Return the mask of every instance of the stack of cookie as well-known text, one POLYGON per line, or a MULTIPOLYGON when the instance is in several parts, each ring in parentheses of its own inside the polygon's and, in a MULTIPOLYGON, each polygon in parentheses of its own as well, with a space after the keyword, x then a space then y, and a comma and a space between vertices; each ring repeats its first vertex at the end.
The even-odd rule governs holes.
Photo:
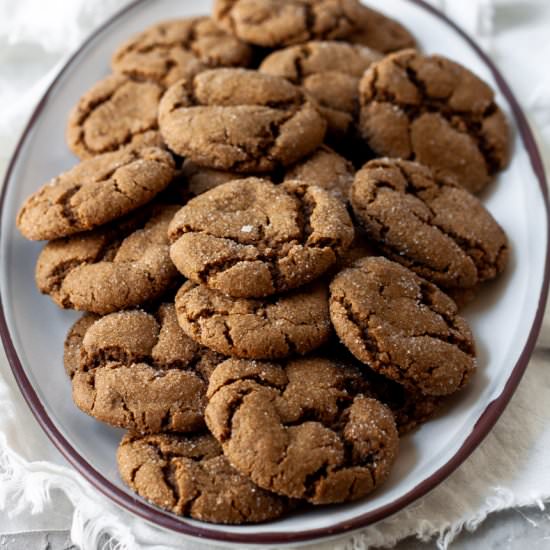
POLYGON ((142 497, 167 510, 205 521, 235 524, 271 520, 302 506, 344 502, 363 498, 386 481, 397 455, 399 436, 431 418, 450 395, 466 386, 477 368, 472 332, 457 310, 504 270, 509 250, 504 232, 474 194, 484 189, 508 161, 509 137, 506 122, 490 88, 467 69, 443 57, 420 54, 410 33, 396 22, 354 0, 217 0, 213 15, 157 24, 124 44, 112 56, 113 74, 87 91, 70 115, 67 135, 70 148, 82 162, 45 185, 27 200, 18 214, 18 229, 30 240, 49 240, 37 260, 36 285, 61 307, 86 312, 72 327, 65 341, 65 368, 71 379, 75 405, 98 420, 128 430, 117 451, 121 478, 142 497))

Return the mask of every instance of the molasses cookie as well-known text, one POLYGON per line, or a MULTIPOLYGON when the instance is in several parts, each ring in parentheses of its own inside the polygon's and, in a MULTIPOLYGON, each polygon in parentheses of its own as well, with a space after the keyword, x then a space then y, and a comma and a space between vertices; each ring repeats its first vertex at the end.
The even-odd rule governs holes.
POLYGON ((474 340, 465 320, 458 316, 456 304, 435 286, 401 265, 381 257, 366 257, 337 275, 330 286, 330 312, 333 325, 342 343, 361 361, 377 372, 403 385, 411 391, 419 391, 426 395, 441 396, 450 394, 462 388, 468 381, 476 367, 474 340))
POLYGON ((354 179, 355 171, 353 165, 346 159, 325 145, 324 144, 310 155, 287 169, 284 174, 284 180, 298 180, 321 187, 343 202, 347 202, 350 189, 354 179))
POLYGON ((17 215, 17 226, 25 237, 32 240, 48 240, 67 236, 83 231, 89 230, 121 217, 147 203, 168 186, 175 173, 173 157, 167 152, 156 148, 146 148, 138 150, 126 150, 100 155, 82 162, 70 170, 53 179, 26 200, 17 215))
POLYGON ((383 53, 389 53, 408 48, 413 48, 417 46, 414 37, 405 27, 395 20, 377 11, 362 5, 360 14, 356 24, 357 30, 345 39, 351 43, 363 45, 383 53))
POLYGON ((286 499, 259 488, 235 469, 223 455, 219 443, 209 434, 187 436, 179 434, 133 435, 127 434, 122 440, 117 452, 117 463, 122 480, 139 495, 156 505, 177 514, 191 517, 198 520, 224 524, 240 524, 267 521, 281 516, 289 507, 286 499))
POLYGON ((213 17, 220 26, 246 42, 269 48, 278 48, 289 45, 302 43, 313 39, 330 40, 344 38, 356 31, 356 22, 361 15, 361 4, 356 0, 216 0, 214 7, 213 17))
POLYGON ((235 297, 264 297, 299 287, 317 278, 329 269, 349 246, 354 236, 353 225, 343 204, 323 189, 297 181, 277 185, 255 177, 226 183, 193 199, 177 213, 169 227, 169 236, 172 242, 170 255, 177 268, 190 280, 235 297))
POLYGON ((357 173, 350 196, 355 217, 370 239, 375 242, 385 256, 408 267, 422 277, 431 281, 439 286, 451 288, 470 288, 495 277, 505 269, 508 257, 508 243, 504 231, 476 197, 450 180, 442 179, 428 168, 417 163, 393 159, 376 159, 369 162, 357 173))
POLYGON ((154 25, 130 39, 118 48, 112 58, 112 68, 115 73, 120 73, 135 79, 154 81, 166 88, 181 78, 191 77, 208 68, 236 66, 248 66, 252 57, 251 47, 223 31, 208 17, 197 17, 165 21, 154 25))
POLYGON ((155 433, 161 431, 192 431, 203 428, 204 399, 207 381, 215 366, 222 361, 223 357, 197 344, 185 335, 178 325, 173 304, 163 304, 154 316, 141 310, 120 311, 100 318, 88 327, 78 345, 74 338, 76 326, 71 332, 73 336, 73 350, 79 348, 78 359, 74 361, 76 353, 64 358, 78 364, 72 372, 73 399, 76 405, 84 412, 107 424, 145 433, 155 433))
POLYGON ((354 115, 357 109, 359 81, 368 67, 383 56, 379 53, 363 46, 337 42, 312 41, 307 43, 276 51, 265 58, 259 69, 263 73, 280 76, 301 87, 317 101, 320 107, 320 111, 327 121, 328 137, 337 140, 347 136, 354 127, 354 115))
POLYGON ((493 90, 479 78, 461 65, 441 56, 425 56, 413 50, 406 50, 389 56, 374 64, 367 70, 360 84, 361 111, 359 129, 367 145, 379 156, 397 157, 408 160, 415 160, 432 168, 438 177, 451 177, 472 193, 480 192, 491 180, 493 175, 507 165, 509 159, 510 135, 505 117, 495 102, 493 90))
POLYGON ((154 207, 152 218, 149 209, 135 213, 131 217, 92 231, 49 242, 39 255, 35 274, 37 286, 42 293, 47 294, 61 307, 104 314, 146 303, 158 298, 178 281, 178 273, 170 259, 167 228, 179 206, 154 207))
POLYGON ((93 86, 79 101, 70 114, 67 130, 67 141, 70 149, 82 160, 101 154, 117 150, 122 147, 135 148, 154 145, 159 146, 162 142, 158 132, 157 115, 159 103, 164 89, 157 82, 137 81, 122 75, 110 75, 93 86))
POLYGON ((193 78, 184 79, 171 86, 162 99, 159 109, 159 122, 162 135, 169 148, 179 155, 187 157, 202 166, 239 172, 268 172, 280 166, 288 166, 311 152, 322 143, 327 125, 312 101, 301 89, 283 78, 243 69, 215 69, 203 72, 193 78))
POLYGON ((212 349, 229 356, 254 359, 269 359, 284 358, 296 354, 303 355, 319 347, 328 340, 331 333, 331 326, 328 308, 328 289, 325 283, 317 283, 283 295, 261 299, 232 298, 218 291, 210 289, 202 285, 186 282, 176 296, 176 308, 178 320, 185 333, 194 340, 212 349))
POLYGON ((261 487, 286 496, 305 499, 315 504, 323 504, 355 500, 365 496, 386 480, 397 453, 398 435, 391 411, 376 400, 357 393, 357 386, 361 378, 358 370, 325 359, 309 357, 280 364, 231 359, 219 364, 209 382, 206 421, 214 436, 221 442, 225 455, 236 468, 261 487))

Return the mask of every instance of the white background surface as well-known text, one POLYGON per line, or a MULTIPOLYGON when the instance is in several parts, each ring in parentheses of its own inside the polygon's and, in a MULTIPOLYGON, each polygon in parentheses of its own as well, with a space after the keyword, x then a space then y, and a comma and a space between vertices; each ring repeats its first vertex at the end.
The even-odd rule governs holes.
MULTIPOLYGON (((17 3, 0 0, 0 27, 0 106, 0 154, 5 164, 26 110, 38 88, 34 83, 66 52, 78 42, 84 28, 89 28, 119 2, 97 2, 94 9, 82 9, 78 2, 52 2, 47 3, 23 1, 17 3), (26 15, 33 14, 34 27, 20 21, 14 10, 26 15), (63 12, 65 27, 60 24, 59 9, 63 12), (97 14, 99 5, 105 6, 101 14, 97 14)), ((490 3, 480 1, 482 17, 474 16, 465 6, 474 6, 475 2, 446 0, 446 8, 463 19, 473 32, 481 32, 481 39, 505 74, 536 125, 544 146, 550 144, 550 111, 548 107, 550 74, 548 70, 550 23, 550 3, 544 1, 496 2, 492 16, 490 3)), ((521 455, 514 465, 535 468, 534 458, 546 449, 539 449, 535 429, 548 423, 550 411, 531 403, 529 398, 537 388, 548 388, 548 379, 543 367, 549 357, 541 352, 529 372, 511 408, 482 447, 469 462, 472 469, 478 473, 479 466, 499 455, 494 451, 521 455), (528 415, 523 420, 527 425, 524 436, 515 442, 521 452, 506 447, 515 443, 505 438, 515 410, 515 418, 527 408, 528 415)), ((477 499, 478 508, 465 510, 463 517, 446 518, 451 523, 482 517, 484 511, 509 504, 521 504, 546 498, 550 493, 550 484, 543 474, 540 480, 535 471, 529 481, 532 493, 522 493, 523 502, 516 499, 525 477, 521 471, 512 472, 514 479, 498 478, 503 472, 497 463, 477 499), (482 492, 487 486, 492 488, 492 494, 482 492), (537 488, 532 482, 535 478, 539 481, 537 488), (490 497, 496 499, 491 507, 490 497)), ((33 461, 47 459, 58 464, 64 463, 39 432, 27 440, 23 433, 7 434, 23 456, 33 461)), ((409 518, 402 516, 400 525, 411 530, 415 520, 421 533, 445 531, 444 521, 426 516, 423 525, 419 524, 422 508, 431 505, 428 498, 413 507, 409 518)), ((50 528, 67 527, 71 509, 66 500, 55 498, 55 507, 49 507, 42 524, 50 528)), ((19 401, 15 401, 7 389, 2 392, 10 400, 18 425, 35 429, 34 422, 19 401)), ((17 530, 40 526, 36 519, 31 524, 28 514, 20 514, 19 520, 3 515, 3 529, 17 530)), ((35 463, 23 465, 43 480, 54 479, 54 472, 35 463)), ((85 516, 102 516, 102 510, 111 511, 108 507, 102 508, 100 500, 92 499, 85 516)), ((43 495, 25 495, 30 501, 44 502, 43 495)), ((550 338, 547 328, 540 343, 548 347, 550 338)), ((388 529, 382 526, 375 540, 382 541, 388 529)), ((468 471, 468 463, 453 478, 468 471)), ((429 496, 437 504, 437 493, 429 496)), ((80 535, 84 534, 84 526, 80 526, 80 535)), ((405 533, 404 529, 396 529, 397 533, 405 533)), ((76 476, 74 483, 81 483, 76 476)), ((56 471, 55 475, 66 475, 56 471)))

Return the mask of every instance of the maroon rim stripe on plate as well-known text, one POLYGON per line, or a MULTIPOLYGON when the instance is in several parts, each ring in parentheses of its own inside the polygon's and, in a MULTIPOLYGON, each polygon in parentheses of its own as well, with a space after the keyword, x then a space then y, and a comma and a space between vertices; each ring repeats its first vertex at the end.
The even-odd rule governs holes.
MULTIPOLYGON (((0 298, 0 333, 11 368, 21 391, 39 424, 63 456, 97 489, 119 505, 146 520, 161 527, 190 536, 233 543, 270 544, 286 544, 308 541, 341 534, 365 527, 393 514, 427 493, 452 473, 476 448, 492 428, 510 400, 521 379, 533 350, 541 327, 550 282, 550 240, 547 244, 544 278, 535 318, 524 348, 500 396, 487 406, 461 447, 447 463, 404 495, 388 504, 344 522, 329 527, 291 533, 268 532, 252 534, 219 531, 192 524, 186 520, 157 508, 138 497, 130 495, 113 484, 94 468, 72 447, 49 417, 26 374, 11 339, 0 298)), ((466 41, 492 72, 498 87, 510 105, 522 140, 528 153, 542 192, 546 211, 547 224, 550 219, 547 185, 542 160, 527 120, 519 104, 507 83, 491 60, 467 34, 445 15, 422 0, 407 0, 426 10, 441 20, 466 41)), ((76 58, 93 40, 113 23, 143 4, 145 0, 136 0, 118 12, 92 34, 66 63, 49 87, 35 109, 17 145, 7 170, 0 198, 0 217, 3 212, 8 183, 24 143, 45 106, 54 87, 76 58)))

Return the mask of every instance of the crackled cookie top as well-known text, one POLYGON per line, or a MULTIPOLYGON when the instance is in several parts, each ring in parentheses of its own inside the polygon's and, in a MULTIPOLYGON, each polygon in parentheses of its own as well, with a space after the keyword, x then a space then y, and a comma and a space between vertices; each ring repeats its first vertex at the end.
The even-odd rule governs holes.
POLYGON ((134 80, 122 75, 110 75, 93 86, 79 101, 70 114, 67 130, 67 141, 70 148, 79 158, 84 159, 104 153, 115 151, 122 147, 137 148, 147 145, 156 145, 161 142, 158 134, 157 113, 159 102, 164 90, 158 83, 134 80))
POLYGON ((195 77, 179 81, 169 88, 163 97, 159 109, 159 123, 163 138, 171 150, 178 154, 189 158, 198 164, 207 167, 240 172, 263 172, 270 171, 279 166, 286 166, 302 158, 322 143, 325 133, 326 123, 312 102, 299 87, 295 86, 283 78, 243 69, 214 69, 200 73, 195 77))
POLYGON ((260 299, 233 298, 204 286, 188 282, 182 286, 176 297, 176 307, 179 324, 188 335, 196 341, 225 355, 242 358, 259 359, 269 359, 282 358, 297 354, 303 355, 319 347, 328 340, 331 333, 331 327, 328 309, 328 289, 325 283, 317 283, 283 295, 260 299))
POLYGON ((170 259, 167 228, 179 206, 154 207, 152 218, 150 207, 138 212, 113 224, 85 233, 51 241, 44 248, 38 258, 35 277, 37 285, 41 292, 49 295, 61 307, 104 314, 146 303, 159 297, 178 281, 178 273, 170 259))
POLYGON ((122 216, 147 203, 169 185, 175 173, 173 157, 167 152, 156 148, 146 148, 138 151, 123 151, 104 154, 82 162, 70 170, 53 179, 26 200, 17 215, 17 226, 25 237, 34 240, 42 240, 53 239, 92 229, 122 216))
POLYGON ((413 50, 407 50, 389 56, 374 64, 367 70, 360 84, 360 131, 368 146, 379 156, 397 157, 408 160, 415 160, 432 168, 438 176, 449 176, 474 194, 480 191, 491 181, 494 174, 505 167, 509 158, 510 137, 505 117, 495 102, 493 91, 485 82, 460 65, 441 56, 425 56, 413 50))
POLYGON ((313 39, 332 40, 348 37, 356 28, 356 23, 361 14, 361 4, 355 0, 216 0, 213 16, 220 26, 247 42, 265 47, 275 48, 283 46, 302 43, 313 39))
POLYGON ((115 426, 146 433, 155 433, 161 431, 192 431, 203 428, 204 399, 207 381, 215 366, 222 361, 223 357, 197 344, 183 333, 177 322, 174 304, 163 304, 153 315, 141 310, 131 310, 116 312, 97 319, 84 330, 82 319, 76 323, 68 337, 71 341, 70 352, 65 358, 65 364, 69 363, 72 373, 73 399, 80 409, 99 420, 115 426))
POLYGON ((353 182, 355 171, 352 163, 328 147, 323 145, 308 156, 290 167, 285 171, 284 180, 298 180, 323 188, 331 194, 344 202, 347 202, 350 188, 353 182))
POLYGON ((376 159, 368 163, 357 173, 350 196, 355 216, 368 235, 388 257, 408 267, 421 276, 440 286, 452 288, 470 288, 495 277, 504 269, 508 256, 508 247, 506 235, 498 224, 477 198, 451 181, 439 178, 428 168, 417 163, 391 159, 376 159))
POLYGON ((325 272, 350 245, 354 232, 352 223, 343 204, 323 189, 300 182, 289 182, 279 185, 257 178, 249 178, 223 184, 193 199, 177 213, 169 228, 171 243, 170 255, 176 266, 188 279, 235 297, 263 297, 298 287, 315 279, 325 272))
POLYGON ((382 483, 388 476, 397 452, 398 437, 391 411, 378 401, 359 394, 360 371, 324 359, 310 357, 279 364, 231 359, 220 364, 213 373, 209 383, 206 421, 213 434, 221 443, 225 454, 232 464, 261 487, 290 497, 303 498, 317 505, 354 500, 365 496, 382 483))
POLYGON ((117 462, 120 474, 124 482, 139 495, 160 507, 177 514, 203 521, 227 524, 255 523, 277 518, 289 508, 286 499, 259 488, 235 469, 223 455, 219 443, 209 434, 188 436, 177 434, 157 434, 147 436, 127 435, 122 439, 117 452, 117 462))
POLYGON ((346 136, 353 127, 355 110, 357 109, 359 80, 370 65, 382 57, 380 53, 360 45, 355 45, 342 42, 312 41, 304 44, 293 46, 274 52, 264 59, 259 69, 263 73, 281 76, 293 83, 300 86, 316 99, 320 107, 320 111, 327 121, 329 137, 336 139, 346 136))
POLYGON ((223 31, 208 17, 197 17, 165 21, 154 25, 130 39, 118 48, 112 57, 112 68, 115 73, 120 73, 138 80, 147 80, 156 82, 166 87, 185 77, 191 77, 208 68, 232 66, 246 66, 251 62, 252 52, 250 47, 235 37, 223 31))
POLYGON ((357 29, 346 40, 349 42, 366 46, 380 52, 389 53, 408 48, 412 48, 416 47, 415 39, 409 31, 401 24, 395 20, 377 11, 362 5, 358 20, 356 22, 357 29))
POLYGON ((474 340, 465 320, 457 315, 457 308, 453 301, 435 286, 401 265, 381 257, 366 257, 337 275, 330 286, 330 312, 333 325, 342 343, 361 361, 377 372, 415 391, 434 396, 451 394, 465 385, 476 367, 474 340))

